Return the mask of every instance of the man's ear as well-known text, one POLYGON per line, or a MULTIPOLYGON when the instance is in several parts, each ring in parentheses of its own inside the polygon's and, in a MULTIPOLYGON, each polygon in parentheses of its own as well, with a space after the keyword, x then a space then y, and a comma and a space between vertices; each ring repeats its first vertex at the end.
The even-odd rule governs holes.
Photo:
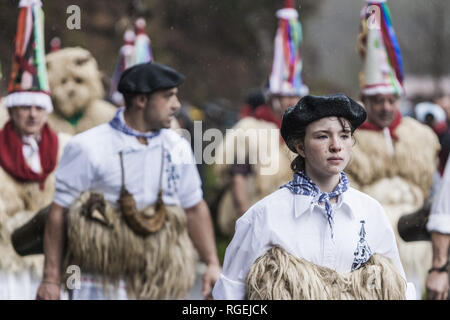
POLYGON ((143 109, 144 109, 147 104, 148 100, 148 96, 145 94, 139 94, 134 97, 134 103, 138 108, 143 109))

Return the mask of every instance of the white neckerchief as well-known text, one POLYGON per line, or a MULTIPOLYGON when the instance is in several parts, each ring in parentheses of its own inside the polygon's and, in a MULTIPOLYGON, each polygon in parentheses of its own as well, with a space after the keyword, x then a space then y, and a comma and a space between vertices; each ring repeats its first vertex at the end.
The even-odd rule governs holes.
POLYGON ((383 130, 384 137, 386 142, 388 153, 390 156, 394 156, 395 152, 393 143, 390 132, 388 127, 384 127, 383 130))
POLYGON ((33 172, 38 173, 38 174, 42 172, 41 161, 40 163, 39 147, 38 142, 40 137, 36 137, 31 135, 32 136, 23 136, 22 139, 23 144, 22 151, 26 162, 33 172))

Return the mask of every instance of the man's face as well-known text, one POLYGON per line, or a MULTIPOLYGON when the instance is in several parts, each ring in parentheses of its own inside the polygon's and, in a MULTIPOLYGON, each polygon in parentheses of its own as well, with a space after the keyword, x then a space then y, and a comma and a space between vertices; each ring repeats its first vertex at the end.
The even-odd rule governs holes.
POLYGON ((11 118, 15 127, 19 134, 27 136, 39 134, 42 128, 45 123, 47 114, 45 109, 40 107, 34 106, 21 106, 17 107, 13 107, 8 109, 11 118))
POLYGON ((158 130, 164 128, 170 128, 171 121, 174 119, 176 114, 179 110, 181 106, 177 96, 178 88, 174 88, 170 89, 157 91, 149 96, 145 109, 145 120, 150 130, 158 130))
POLYGON ((382 128, 390 126, 395 118, 395 115, 397 110, 399 98, 397 95, 391 94, 379 94, 372 96, 367 96, 363 97, 363 102, 366 108, 367 114, 368 122, 372 123, 382 128))

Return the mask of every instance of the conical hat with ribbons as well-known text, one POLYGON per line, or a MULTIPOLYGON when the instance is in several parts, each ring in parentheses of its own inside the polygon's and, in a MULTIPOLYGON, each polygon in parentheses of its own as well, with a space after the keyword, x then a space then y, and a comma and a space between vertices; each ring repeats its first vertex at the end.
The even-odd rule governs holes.
POLYGON ((42 4, 40 0, 21 0, 19 4, 20 11, 19 12, 16 34, 14 42, 14 50, 12 62, 12 67, 7 97, 5 99, 5 106, 8 108, 22 106, 37 106, 46 109, 48 113, 54 109, 51 100, 45 60, 44 23, 44 15, 42 9, 42 4))
POLYGON ((363 61, 363 68, 360 80, 361 93, 364 95, 389 94, 401 95, 404 93, 403 82, 403 68, 401 52, 392 24, 389 8, 384 0, 367 0, 366 4, 361 12, 361 30, 358 41, 358 50, 363 61))
POLYGON ((302 27, 298 17, 298 13, 294 6, 294 0, 285 0, 283 9, 278 10, 276 14, 279 19, 278 27, 274 43, 274 54, 272 68, 269 80, 268 93, 274 95, 302 96, 307 94, 309 90, 303 83, 301 74, 302 70, 302 59, 299 47, 302 41, 302 27))

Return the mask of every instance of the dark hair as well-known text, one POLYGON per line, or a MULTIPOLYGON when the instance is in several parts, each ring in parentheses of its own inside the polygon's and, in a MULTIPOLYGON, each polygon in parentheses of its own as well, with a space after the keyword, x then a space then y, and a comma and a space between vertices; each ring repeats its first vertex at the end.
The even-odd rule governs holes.
POLYGON ((255 109, 259 106, 265 103, 265 98, 264 93, 260 90, 252 90, 247 96, 245 100, 245 103, 250 106, 253 111, 255 109))
POLYGON ((152 94, 142 93, 124 93, 123 96, 125 104, 125 107, 128 109, 130 109, 133 104, 133 100, 136 96, 141 95, 146 95, 148 99, 151 95, 152 94))
MULTIPOLYGON (((304 143, 306 134, 306 127, 303 127, 290 136, 286 142, 290 149, 295 149, 295 146, 299 144, 300 143, 304 143)), ((299 153, 293 161, 292 161, 290 166, 292 171, 295 172, 301 171, 305 170, 305 160, 299 153)))
MULTIPOLYGON (((289 147, 295 149, 295 146, 300 143, 304 144, 306 133, 306 127, 302 127, 297 131, 290 136, 286 142, 289 147)), ((296 158, 292 161, 290 166, 292 171, 294 172, 305 171, 305 160, 299 153, 296 158)), ((347 119, 341 117, 337 117, 344 129, 347 123, 350 128, 350 130, 352 137, 354 131, 351 124, 347 119)))
POLYGON ((129 108, 132 104, 132 102, 133 98, 137 95, 130 93, 124 93, 123 96, 124 101, 126 109, 127 108, 129 108))

